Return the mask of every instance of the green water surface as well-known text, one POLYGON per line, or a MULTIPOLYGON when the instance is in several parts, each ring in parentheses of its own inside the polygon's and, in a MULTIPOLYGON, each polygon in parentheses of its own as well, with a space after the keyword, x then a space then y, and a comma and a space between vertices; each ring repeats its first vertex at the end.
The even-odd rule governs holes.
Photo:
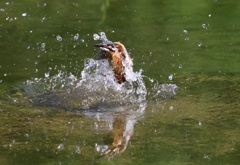
MULTIPOLYGON (((177 0, 130 0, 102 0, 98 1, 68 0, 21 0, 0 1, 0 140, 0 164, 121 164, 185 165, 202 164, 221 165, 230 165, 239 164, 240 160, 240 103, 240 58, 239 54, 240 32, 240 3, 236 0, 177 0), (142 69, 144 75, 161 83, 177 84, 178 88, 175 96, 169 99, 155 99, 148 98, 143 116, 138 119, 134 126, 134 132, 125 151, 111 158, 102 157, 95 149, 95 144, 111 144, 109 137, 109 130, 96 129, 96 122, 100 125, 105 123, 79 112, 58 110, 45 107, 35 107, 22 92, 15 92, 15 87, 26 80, 43 77, 50 72, 50 76, 62 70, 80 77, 84 59, 93 57, 96 52, 92 45, 97 44, 93 39, 93 33, 105 32, 110 40, 123 42, 134 59, 134 70, 142 69)), ((145 81, 148 91, 153 86, 147 77, 145 81)))

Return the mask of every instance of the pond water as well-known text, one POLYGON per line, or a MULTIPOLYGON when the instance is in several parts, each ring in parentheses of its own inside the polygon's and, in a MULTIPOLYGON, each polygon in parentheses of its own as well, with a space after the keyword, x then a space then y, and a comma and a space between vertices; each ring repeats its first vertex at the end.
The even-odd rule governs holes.
POLYGON ((66 0, 50 1, 42 0, 36 1, 24 0, 20 1, 0 1, 0 139, 0 164, 165 164, 238 164, 240 160, 240 111, 240 86, 239 79, 240 65, 239 46, 240 24, 239 20, 240 10, 240 4, 235 0, 198 0, 192 1, 188 0, 172 2, 167 0, 134 0, 128 1, 104 0, 98 1, 66 0), (96 55, 98 50, 92 47, 101 41, 95 41, 93 35, 104 31, 110 41, 119 41, 125 45, 134 62, 133 68, 129 69, 129 76, 126 83, 121 84, 115 83, 112 72, 109 68, 108 61, 91 59, 96 55))

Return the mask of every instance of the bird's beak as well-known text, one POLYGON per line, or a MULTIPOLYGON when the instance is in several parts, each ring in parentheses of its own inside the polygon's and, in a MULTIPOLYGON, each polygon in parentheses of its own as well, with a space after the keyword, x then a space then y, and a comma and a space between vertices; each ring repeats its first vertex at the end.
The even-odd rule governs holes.
POLYGON ((95 44, 94 47, 97 47, 104 51, 109 52, 110 50, 107 46, 106 44, 95 44))
POLYGON ((109 52, 109 51, 114 52, 118 51, 116 50, 118 49, 114 47, 116 46, 113 47, 107 44, 99 43, 101 44, 95 44, 94 47, 97 47, 104 51, 109 52))
POLYGON ((95 44, 94 47, 103 47, 103 44, 95 44))

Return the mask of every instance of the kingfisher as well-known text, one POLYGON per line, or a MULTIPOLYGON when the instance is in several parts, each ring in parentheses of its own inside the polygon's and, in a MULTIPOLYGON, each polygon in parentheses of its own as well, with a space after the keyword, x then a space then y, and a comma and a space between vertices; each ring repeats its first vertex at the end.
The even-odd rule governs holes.
POLYGON ((120 84, 126 81, 125 74, 125 67, 132 67, 133 63, 133 62, 125 47, 122 43, 118 42, 105 41, 99 44, 95 44, 94 47, 98 47, 100 49, 96 57, 96 59, 108 59, 109 63, 113 70, 116 81, 120 84))

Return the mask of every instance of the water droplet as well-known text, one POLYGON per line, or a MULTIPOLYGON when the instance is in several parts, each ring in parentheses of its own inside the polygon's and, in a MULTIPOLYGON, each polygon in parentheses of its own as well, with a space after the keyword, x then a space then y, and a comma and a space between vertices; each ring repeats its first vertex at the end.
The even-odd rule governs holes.
POLYGON ((81 151, 79 146, 75 146, 75 153, 80 154, 81 154, 81 151))
POLYGON ((27 13, 22 13, 22 16, 25 17, 27 16, 27 13))
POLYGON ((97 34, 94 34, 93 36, 94 40, 99 40, 100 38, 101 37, 97 34))
POLYGON ((46 72, 45 75, 46 78, 48 78, 50 74, 49 72, 46 72))
POLYGON ((45 21, 46 17, 43 17, 41 21, 41 22, 45 21))
POLYGON ((104 32, 100 32, 98 36, 98 34, 94 34, 93 36, 94 40, 101 40, 103 42, 108 42, 109 41, 106 36, 104 32))
POLYGON ((202 126, 202 122, 200 120, 198 124, 200 126, 202 126))
POLYGON ((103 145, 95 144, 95 148, 97 152, 103 152, 107 150, 108 148, 108 146, 107 145, 103 145))
POLYGON ((210 160, 210 158, 206 153, 205 155, 204 153, 203 158, 206 159, 210 160))
POLYGON ((58 145, 57 149, 62 150, 64 149, 64 144, 59 144, 59 147, 58 145))
POLYGON ((103 32, 98 33, 100 34, 100 39, 103 41, 108 41, 108 40, 105 33, 103 32))
POLYGON ((186 33, 187 35, 188 31, 184 29, 183 32, 185 35, 186 33))
POLYGON ((24 137, 28 138, 29 136, 30 135, 26 133, 25 135, 24 133, 24 137))
POLYGON ((41 43, 40 51, 41 49, 41 51, 45 51, 46 45, 45 43, 41 43))
POLYGON ((202 24, 202 28, 207 29, 208 29, 209 25, 210 24, 202 24))
POLYGON ((77 39, 78 41, 79 35, 79 34, 76 34, 74 37, 75 42, 77 39))
POLYGON ((183 67, 181 63, 179 66, 179 69, 182 69, 183 67))
POLYGON ((11 18, 10 17, 9 22, 12 22, 13 20, 13 18, 11 18))
POLYGON ((170 74, 168 77, 169 80, 172 80, 173 78, 173 74, 170 74))
POLYGON ((62 41, 62 37, 59 35, 56 36, 57 41, 61 42, 62 41))

